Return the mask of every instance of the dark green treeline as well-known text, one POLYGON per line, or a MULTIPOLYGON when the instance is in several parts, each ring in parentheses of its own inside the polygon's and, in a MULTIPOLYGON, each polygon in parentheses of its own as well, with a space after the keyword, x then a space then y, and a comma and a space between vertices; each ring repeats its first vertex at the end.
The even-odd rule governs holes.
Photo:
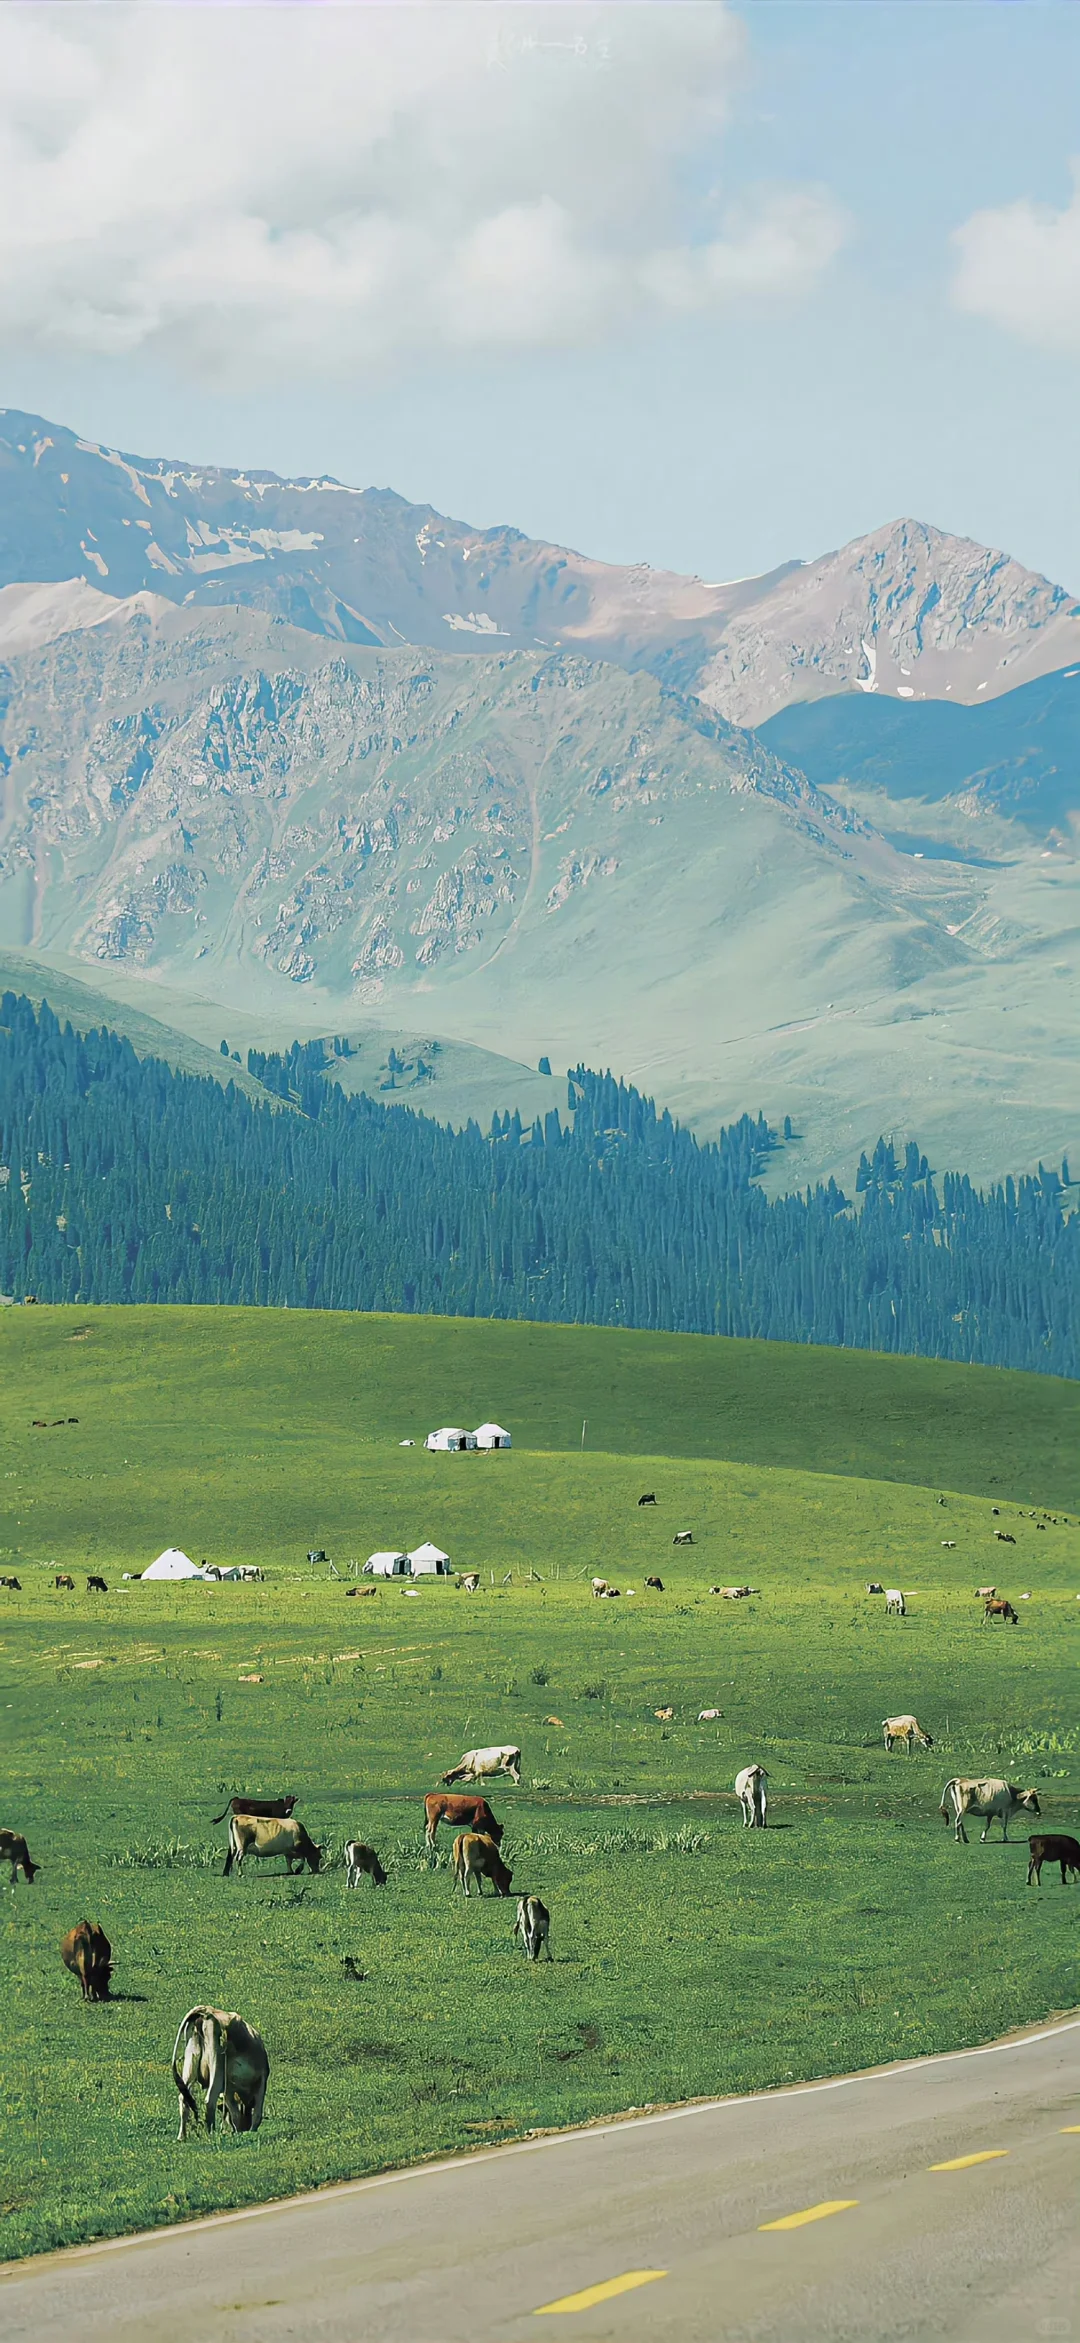
POLYGON ((901 1161, 885 1140, 859 1165, 855 1205, 834 1184, 769 1201, 754 1180, 774 1139, 763 1120, 746 1118, 706 1145, 629 1087, 579 1067, 568 1080, 571 1115, 523 1129, 515 1114, 456 1133, 423 1116, 345 1093, 325 1075, 322 1044, 297 1045, 283 1058, 251 1058, 251 1070, 291 1104, 280 1108, 136 1056, 129 1043, 105 1031, 81 1035, 9 992, 0 1009, 0 1282, 5 1293, 53 1301, 265 1304, 489 1316, 732 1334, 939 1356, 1075 1376, 1079 1371, 1080 1217, 1064 1215, 1062 1179, 1046 1172, 979 1193, 964 1176, 946 1174, 939 1188, 913 1142, 901 1161))

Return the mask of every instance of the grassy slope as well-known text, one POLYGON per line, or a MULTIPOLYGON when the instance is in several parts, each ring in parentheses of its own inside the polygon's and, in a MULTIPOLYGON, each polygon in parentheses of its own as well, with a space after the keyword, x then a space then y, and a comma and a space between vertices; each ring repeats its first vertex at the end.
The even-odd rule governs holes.
MULTIPOLYGON (((35 2250, 627 2105, 757 2085, 972 2040, 1069 2002, 1075 1993, 1075 1896, 1024 1891, 1024 1849, 956 1848, 935 1814, 945 1775, 982 1766, 1037 1780, 1049 1826, 1076 1828, 1080 1779, 1070 1707, 1080 1530, 1006 1513, 1015 1549, 994 1544, 988 1467, 999 1462, 1004 1430, 959 1412, 962 1374, 925 1368, 924 1429, 941 1423, 932 1377, 954 1390, 951 1482, 985 1488, 938 1507, 933 1489, 773 1462, 654 1455, 645 1471, 633 1436, 652 1373, 657 1429, 719 1447, 725 1420, 699 1369, 678 1391, 677 1357, 708 1347, 544 1330, 230 1313, 39 1312, 2 1317, 4 1464, 29 1550, 106 1564, 177 1536, 199 1551, 269 1553, 277 1566, 265 1587, 127 1588, 96 1599, 57 1595, 34 1565, 5 1605, 1 1701, 18 1730, 1 1819, 28 1831, 42 1874, 3 1903, 9 2018, 0 2084, 13 2113, 1 2252, 35 2250), (554 1965, 532 1974, 512 1948, 507 1904, 464 1905, 420 1854, 421 1791, 473 1740, 521 1738, 526 1782, 496 1795, 518 1886, 542 1892, 553 1910, 554 1965), (181 2011, 209 1996, 264 2026, 274 2069, 261 2138, 177 2146, 168 2054, 181 2011), (286 1788, 336 1861, 316 1882, 218 1877, 224 1833, 208 1824, 229 1790, 286 1788), (359 1603, 282 1561, 315 1534, 340 1555, 432 1534, 486 1579, 475 1603, 446 1586, 359 1603), (428 1420, 495 1406, 527 1443, 506 1457, 434 1459, 392 1444, 428 1420), (85 2010, 56 1956, 60 1936, 82 1912, 101 1920, 116 1949, 117 2003, 85 2010), (597 1380, 606 1349, 610 1453, 573 1453, 576 1345, 597 1380), (738 1765, 759 1754, 771 1771, 774 1831, 740 1833, 729 1790, 738 1765), (390 1862, 389 1888, 346 1895, 337 1852, 350 1833, 370 1838, 390 1862), (937 1737, 932 1757, 885 1759, 879 1718, 912 1706, 937 1737), (1015 1631, 983 1629, 970 1590, 984 1577, 1032 1596, 1015 1631), (889 1623, 861 1588, 871 1575, 913 1590, 908 1620, 889 1623), (638 1593, 594 1605, 585 1582, 596 1567, 638 1593), (730 1578, 762 1588, 753 1603, 721 1606, 706 1589, 730 1578), (80 1425, 31 1433, 30 1415, 61 1413, 80 1425), (696 1545, 676 1558, 669 1540, 686 1524, 696 1545), (668 1592, 646 1599, 643 1576, 658 1568, 668 1592), (637 1510, 640 1487, 656 1486, 657 1512, 637 1510), (636 1379, 618 1362, 652 1350, 636 1379), (368 1976, 345 1983, 344 1953, 368 1976)), ((818 1414, 802 1437, 819 1464, 829 1428, 821 1382, 836 1362, 878 1372, 879 1407, 907 1364, 773 1351, 791 1374, 817 1366, 818 1414)), ((761 1439, 797 1441, 799 1412, 758 1381, 761 1439)))

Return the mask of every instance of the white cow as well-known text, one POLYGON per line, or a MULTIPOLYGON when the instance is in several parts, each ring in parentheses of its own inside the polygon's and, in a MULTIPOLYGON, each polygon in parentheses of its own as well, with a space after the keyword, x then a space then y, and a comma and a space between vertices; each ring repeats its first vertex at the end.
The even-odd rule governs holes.
POLYGON ((184 2141, 191 2121, 198 2122, 198 2108, 190 2087, 196 2081, 205 2091, 205 2125, 212 2132, 216 2110, 220 2099, 224 2120, 237 2132, 257 2130, 261 2124, 269 2072, 268 2056, 261 2035, 240 2016, 203 2005, 191 2009, 180 2022, 174 2046, 172 2072, 178 2089, 180 2109, 179 2139, 184 2141), (177 2062, 182 2041, 186 2045, 182 2071, 177 2062))
POLYGON ((986 1841, 992 1820, 996 1817, 1002 1822, 1002 1840, 1007 1842, 1007 1822, 1012 1815, 1024 1813, 1040 1817, 1041 1811, 1036 1791, 1032 1789, 1022 1791, 1000 1778, 973 1778, 955 1777, 946 1784, 942 1796, 940 1810, 944 1821, 954 1820, 956 1841, 968 1842, 963 1818, 968 1815, 985 1821, 980 1840, 986 1841))
POLYGON ((467 1751, 455 1768, 451 1769, 440 1778, 444 1787, 458 1781, 483 1781, 503 1772, 520 1786, 521 1770, 521 1750, 513 1745, 499 1745, 467 1751))
POLYGON ((537 1896, 519 1896, 514 1936, 520 1936, 527 1958, 531 1961, 538 1959, 542 1947, 546 1948, 548 1960, 552 1959, 549 1941, 550 1915, 548 1909, 537 1896))
POLYGON ((916 1718, 909 1714, 884 1719, 882 1725, 886 1751, 890 1751, 897 1740, 904 1744, 909 1754, 914 1745, 927 1749, 934 1747, 932 1737, 921 1728, 916 1718))
POLYGON ((764 1768, 756 1764, 740 1770, 735 1781, 735 1790, 741 1802, 744 1826, 766 1828, 767 1806, 766 1784, 768 1777, 764 1768))
POLYGON ((608 1591, 608 1581, 601 1577, 594 1576, 591 1582, 591 1591, 594 1598, 600 1598, 606 1595, 608 1591))
POLYGON ((896 1589, 885 1589, 885 1604, 886 1614, 894 1614, 902 1617, 906 1616, 906 1606, 903 1591, 896 1589))

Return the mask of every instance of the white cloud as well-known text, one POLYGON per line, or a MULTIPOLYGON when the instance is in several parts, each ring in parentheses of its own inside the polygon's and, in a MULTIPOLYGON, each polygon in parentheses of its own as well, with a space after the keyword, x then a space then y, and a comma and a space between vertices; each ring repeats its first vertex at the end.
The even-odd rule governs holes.
POLYGON ((703 188, 741 68, 743 28, 721 0, 674 6, 444 5, 307 8, 9 5, 0 9, 0 322, 9 347, 116 355, 148 351, 202 375, 244 384, 274 369, 351 377, 439 352, 575 345, 661 313, 714 309, 746 295, 791 295, 812 285, 842 241, 843 221, 825 192, 776 189, 717 225, 703 188))
POLYGON ((1059 210, 1024 198, 1006 206, 977 212, 953 233, 958 259, 952 292, 960 308, 988 319, 1034 343, 1066 350, 1080 350, 1080 161, 1073 164, 1074 189, 1071 201, 1059 210))

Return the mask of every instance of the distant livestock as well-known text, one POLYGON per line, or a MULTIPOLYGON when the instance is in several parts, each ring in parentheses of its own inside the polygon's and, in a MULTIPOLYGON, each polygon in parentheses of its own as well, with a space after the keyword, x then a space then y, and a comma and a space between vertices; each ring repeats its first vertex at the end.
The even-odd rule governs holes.
POLYGON ((903 1743, 909 1755, 913 1746, 929 1749, 933 1747, 933 1738, 921 1728, 916 1718, 911 1714, 884 1719, 882 1726, 885 1748, 889 1753, 897 1742, 903 1743))
POLYGON ((464 1575, 457 1580, 458 1589, 474 1594, 480 1588, 480 1572, 472 1572, 464 1575))
POLYGON ((0 1578, 0 1588, 7 1589, 13 1591, 21 1591, 21 1585, 17 1578, 13 1576, 4 1576, 0 1578))
POLYGON ((21 1868, 27 1884, 32 1884, 39 1866, 30 1859, 26 1838, 7 1829, 0 1829, 0 1863, 8 1863, 11 1868, 11 1882, 12 1890, 16 1888, 18 1872, 21 1868))
POLYGON ((60 1949, 62 1962, 79 1980, 84 2000, 100 2002, 109 1999, 111 1972, 111 1944, 98 1924, 82 1919, 65 1937, 60 1949))
POLYGON ((886 1615, 906 1616, 906 1606, 904 1594, 901 1590, 893 1589, 885 1589, 885 1603, 886 1615))
POLYGON ((536 1961, 542 1948, 546 1949, 548 1960, 552 1959, 549 1942, 550 1916, 548 1909, 537 1896, 519 1896, 514 1936, 520 1936, 528 1961, 536 1961))
POLYGON ((672 1720, 674 1716, 674 1708, 669 1705, 664 1707, 656 1709, 654 1712, 656 1719, 663 1722, 667 1722, 672 1720))
POLYGON ((739 1600, 750 1596, 758 1590, 754 1590, 748 1586, 717 1586, 710 1589, 711 1594, 719 1595, 722 1599, 739 1600))
POLYGON ((648 1576, 644 1582, 647 1589, 660 1592, 664 1591, 663 1581, 657 1576, 648 1576))
POLYGON ((87 1576, 87 1592, 108 1592, 108 1586, 103 1576, 91 1574, 87 1576))
POLYGON ((199 2122, 199 2110, 191 2088, 196 2082, 205 2093, 205 2127, 212 2133, 216 2111, 220 2101, 224 2120, 237 2132, 258 2131, 262 2121, 270 2065, 262 2036, 236 2013, 228 2013, 205 2006, 193 2007, 180 2022, 174 2047, 172 2069, 180 2104, 179 2140, 185 2140, 190 2124, 199 2122), (177 2062, 182 2042, 185 2050, 182 2071, 177 2062))
POLYGON ((260 1799, 237 1793, 230 1801, 225 1810, 211 1821, 216 1825, 228 1814, 285 1820, 291 1816, 297 1802, 296 1794, 290 1794, 272 1799, 260 1799))
POLYGON ((280 1855, 285 1858, 287 1872, 291 1874, 306 1861, 311 1874, 317 1873, 320 1867, 322 1850, 313 1844, 303 1824, 294 1820, 279 1820, 234 1814, 230 1822, 228 1851, 222 1875, 228 1877, 234 1865, 239 1873, 247 1855, 252 1854, 260 1860, 280 1855))
POLYGON ((941 1544, 944 1549, 955 1550, 956 1541, 951 1539, 941 1540, 941 1544))
POLYGON ((1063 1834, 1049 1834, 1029 1837, 1030 1858, 1027 1879, 1028 1886, 1034 1879, 1037 1886, 1041 1884, 1041 1870, 1043 1863, 1059 1863, 1062 1886, 1067 1885, 1067 1874, 1071 1871, 1080 1875, 1080 1844, 1075 1837, 1063 1834))
POLYGON ((446 1823, 459 1832, 464 1829, 480 1832, 492 1838, 497 1846, 501 1843, 505 1828, 495 1818, 485 1797, 455 1794, 431 1793, 424 1799, 426 1844, 431 1848, 435 1847, 437 1830, 440 1823, 446 1823))
POLYGON ((362 1876, 368 1876, 376 1888, 387 1884, 387 1875, 375 1850, 366 1844, 350 1840, 345 1846, 344 1855, 347 1873, 346 1884, 351 1889, 357 1887, 362 1876))
POLYGON ((478 1895, 482 1896, 484 1876, 490 1879, 496 1894, 506 1898, 510 1892, 512 1873, 503 1862, 499 1849, 487 1834, 463 1833, 454 1841, 453 1864, 455 1881, 460 1885, 467 1898, 470 1893, 470 1883, 475 1878, 478 1895))
POLYGON ((72 1577, 64 1572, 55 1576, 54 1581, 54 1588, 59 1591, 74 1591, 74 1581, 72 1577))
POLYGON ((483 1781, 503 1772, 520 1786, 521 1770, 521 1750, 513 1745, 499 1745, 467 1751, 456 1766, 440 1777, 442 1784, 448 1786, 457 1781, 483 1781))
POLYGON ((996 1597, 996 1586, 984 1586, 975 1590, 976 1594, 976 1598, 985 1602, 992 1600, 996 1597))
POLYGON ((640 1495, 637 1501, 639 1507, 656 1504, 656 1498, 655 1493, 651 1492, 640 1495))
POLYGON ((955 1839, 968 1843, 964 1822, 966 1816, 985 1820, 981 1840, 986 1841, 992 1819, 1001 1820, 1003 1841, 1007 1841, 1007 1824, 1010 1817, 1021 1812, 1041 1816, 1036 1790, 1032 1789, 1022 1791, 1000 1778, 975 1778, 955 1777, 946 1784, 942 1796, 940 1809, 944 1822, 953 1818, 955 1839))
POLYGON ((717 1721, 722 1718, 723 1712, 716 1708, 707 1708, 698 1713, 698 1722, 717 1721))
POLYGON ((989 1599, 984 1600, 984 1624, 996 1618, 1012 1624, 1018 1624, 1018 1615, 1010 1602, 1006 1599, 989 1599))
POLYGON ((884 1594, 884 1586, 879 1582, 866 1582, 865 1590, 868 1595, 880 1595, 884 1594))
POLYGON ((994 1534, 997 1541, 1013 1544, 1015 1545, 1016 1541, 1015 1537, 1012 1533, 1004 1532, 998 1530, 994 1534))
POLYGON ((768 1779, 766 1771, 758 1763, 740 1770, 735 1782, 735 1790, 741 1802, 744 1826, 765 1828, 767 1819, 767 1801, 766 1786, 768 1779))
POLYGON ((682 1531, 676 1533, 673 1538, 672 1543, 674 1547, 692 1546, 693 1540, 691 1531, 682 1531))
POLYGON ((608 1591, 608 1583, 606 1579, 594 1576, 591 1582, 591 1592, 594 1598, 598 1599, 606 1595, 608 1591))

